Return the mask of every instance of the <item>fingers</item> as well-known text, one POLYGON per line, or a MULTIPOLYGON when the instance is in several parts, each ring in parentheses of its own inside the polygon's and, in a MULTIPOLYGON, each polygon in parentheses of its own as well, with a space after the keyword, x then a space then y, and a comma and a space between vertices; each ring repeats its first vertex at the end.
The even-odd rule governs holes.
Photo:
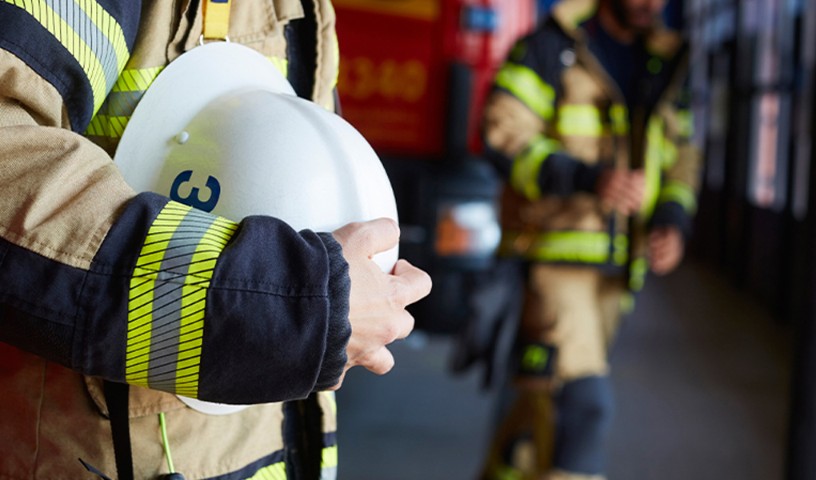
POLYGON ((662 228, 652 232, 649 237, 648 243, 650 268, 656 275, 665 275, 676 269, 682 259, 684 246, 681 233, 675 228, 662 228))
POLYGON ((432 281, 430 276, 422 270, 410 264, 407 260, 401 259, 396 264, 393 271, 393 275, 398 278, 401 283, 401 297, 400 302, 406 306, 412 304, 428 295, 432 287, 432 281))
POLYGON ((603 173, 598 185, 598 194, 603 204, 608 208, 628 216, 637 213, 641 208, 645 190, 645 177, 642 170, 635 170, 630 172, 619 170, 608 170, 603 173))
POLYGON ((395 363, 394 357, 388 349, 383 347, 372 353, 367 359, 365 366, 369 371, 378 375, 383 375, 389 372, 394 367, 395 363))
POLYGON ((370 257, 378 253, 384 252, 394 247, 398 243, 400 234, 398 224, 391 218, 380 218, 364 222, 350 223, 333 232, 334 237, 349 254, 370 257))

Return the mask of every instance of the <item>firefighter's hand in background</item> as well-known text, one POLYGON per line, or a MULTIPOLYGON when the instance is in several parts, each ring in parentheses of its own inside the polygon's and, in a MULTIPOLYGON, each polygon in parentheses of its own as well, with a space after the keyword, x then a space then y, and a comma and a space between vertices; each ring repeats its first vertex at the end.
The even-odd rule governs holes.
POLYGON ((332 233, 342 247, 344 256, 349 265, 351 288, 349 316, 352 331, 347 350, 348 360, 343 375, 334 389, 339 388, 348 369, 355 366, 362 366, 376 374, 385 374, 394 366, 394 359, 386 346, 396 340, 407 337, 413 329, 414 319, 404 308, 430 294, 431 280, 428 274, 404 260, 398 260, 391 274, 384 273, 372 259, 375 254, 386 251, 397 245, 399 238, 399 228, 392 219, 378 219, 366 222, 349 224, 332 233))
POLYGON ((658 275, 665 275, 675 270, 682 260, 684 252, 684 240, 682 234, 678 228, 669 226, 659 227, 650 232, 648 241, 649 261, 651 270, 658 275))
POLYGON ((615 169, 607 169, 602 172, 597 183, 596 190, 604 209, 617 212, 627 216, 637 213, 641 208, 643 201, 645 189, 645 178, 643 170, 637 170, 627 171, 615 169))

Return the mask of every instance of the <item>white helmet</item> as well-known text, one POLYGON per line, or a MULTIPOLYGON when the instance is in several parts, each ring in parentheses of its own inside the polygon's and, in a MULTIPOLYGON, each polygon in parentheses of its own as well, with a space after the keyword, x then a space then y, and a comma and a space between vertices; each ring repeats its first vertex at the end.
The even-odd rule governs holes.
MULTIPOLYGON (((128 184, 137 191, 150 191, 166 195, 175 200, 236 221, 248 215, 270 215, 281 219, 297 230, 331 231, 347 223, 383 217, 397 218, 396 204, 389 180, 378 157, 363 137, 349 124, 338 116, 296 96, 291 86, 268 59, 251 49, 232 43, 219 42, 197 47, 176 59, 159 75, 144 95, 125 129, 114 159, 128 184)), ((189 406, 205 413, 216 414, 231 413, 245 407, 216 404, 180 397, 189 406)), ((390 271, 398 258, 395 247, 373 258, 384 271, 390 271)))
MULTIPOLYGON (((197 47, 171 63, 154 82, 143 97, 128 124, 115 155, 115 161, 129 185, 138 191, 151 191, 236 221, 248 215, 270 215, 281 219, 297 230, 331 231, 347 223, 383 217, 397 218, 396 204, 389 180, 377 155, 361 134, 339 116, 295 95, 290 85, 269 60, 253 50, 233 43, 219 42, 197 47)), ((374 257, 383 270, 390 271, 397 259, 397 248, 374 257)))

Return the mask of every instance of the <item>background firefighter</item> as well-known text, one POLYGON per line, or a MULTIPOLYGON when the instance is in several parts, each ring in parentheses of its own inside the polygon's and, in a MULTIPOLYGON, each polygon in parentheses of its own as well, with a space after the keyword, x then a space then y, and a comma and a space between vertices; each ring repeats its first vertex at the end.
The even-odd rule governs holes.
POLYGON ((525 299, 514 358, 518 370, 513 383, 517 395, 498 427, 484 468, 484 479, 595 479, 604 477, 603 449, 613 407, 606 352, 615 334, 621 314, 633 306, 633 293, 640 290, 648 269, 659 275, 672 271, 680 262, 696 204, 700 155, 691 143, 692 126, 685 84, 686 45, 679 34, 664 27, 660 19, 666 0, 563 0, 534 32, 519 41, 498 73, 483 116, 486 148, 508 182, 502 200, 502 255, 528 261, 525 299), (533 441, 534 453, 520 461, 516 444, 525 435, 533 441))

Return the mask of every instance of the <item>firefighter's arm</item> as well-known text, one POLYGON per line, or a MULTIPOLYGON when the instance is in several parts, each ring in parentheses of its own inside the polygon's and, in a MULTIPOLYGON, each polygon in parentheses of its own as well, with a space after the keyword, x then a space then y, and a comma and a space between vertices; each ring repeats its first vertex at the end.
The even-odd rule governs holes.
MULTIPOLYGON (((350 281, 342 249, 329 233, 295 232, 281 221, 267 217, 252 217, 237 223, 190 209, 155 194, 135 194, 123 180, 107 154, 80 135, 128 56, 121 50, 109 70, 92 75, 60 31, 52 33, 35 13, 0 1, 0 211, 0 340, 86 374, 225 403, 254 403, 296 398, 336 384, 345 367, 350 327, 348 318, 350 281)), ((132 9, 138 19, 139 2, 123 2, 115 8, 132 9)), ((136 25, 121 25, 122 32, 135 34, 136 25)), ((89 16, 71 15, 71 21, 89 21, 89 16)), ((124 35, 128 50, 134 40, 124 35)), ((83 8, 71 1, 66 8, 83 8)), ((105 8, 90 13, 107 14, 105 8)))
POLYGON ((664 120, 664 138, 663 145, 664 155, 663 174, 658 201, 650 222, 652 228, 672 226, 680 230, 685 239, 690 235, 692 220, 697 208, 697 200, 700 183, 702 162, 699 150, 692 140, 693 132, 693 117, 687 102, 678 102, 671 106, 663 107, 661 114, 664 120))
POLYGON ((495 91, 488 99, 484 116, 483 132, 486 154, 515 191, 532 200, 546 194, 565 196, 578 192, 594 192, 600 175, 604 171, 601 167, 589 165, 571 156, 562 150, 558 141, 543 134, 544 128, 544 120, 536 115, 517 98, 503 91, 495 91))
POLYGON ((699 150, 692 142, 693 130, 693 120, 688 100, 688 91, 686 87, 680 91, 678 99, 671 107, 664 107, 663 111, 664 125, 664 173, 657 205, 650 221, 649 245, 650 267, 658 275, 669 273, 675 269, 682 260, 686 241, 691 234, 692 220, 697 208, 697 198, 700 184, 701 156, 699 150))
POLYGON ((500 68, 495 79, 494 89, 488 98, 483 116, 483 136, 487 154, 516 191, 533 200, 545 194, 565 196, 581 191, 594 192, 601 171, 600 167, 589 165, 564 152, 559 141, 545 133, 552 130, 551 125, 555 122, 558 87, 551 78, 559 77, 562 66, 557 61, 553 62, 553 55, 533 48, 526 48, 523 40, 514 49, 509 60, 500 68))

